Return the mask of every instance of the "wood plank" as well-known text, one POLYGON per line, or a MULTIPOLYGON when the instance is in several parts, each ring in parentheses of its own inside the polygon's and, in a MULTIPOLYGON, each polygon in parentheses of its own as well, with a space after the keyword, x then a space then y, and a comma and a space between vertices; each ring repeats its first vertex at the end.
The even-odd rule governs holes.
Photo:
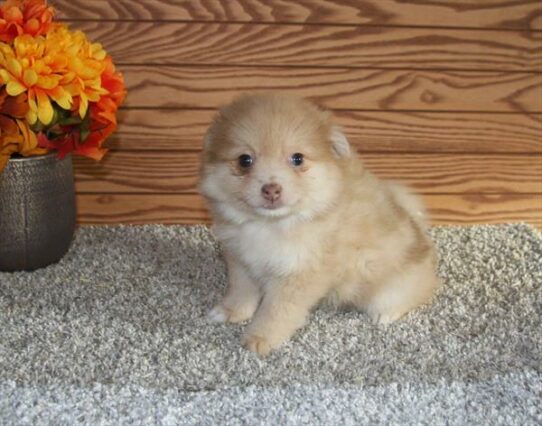
POLYGON ((145 64, 171 64, 266 65, 333 66, 424 69, 470 69, 477 70, 542 71, 542 36, 534 32, 491 30, 486 31, 454 29, 325 26, 317 25, 230 24, 205 23, 114 22, 75 22, 72 27, 82 29, 94 40, 99 40, 118 63, 145 64))
POLYGON ((76 200, 79 224, 141 224, 152 223, 175 224, 188 224, 209 223, 209 217, 204 200, 199 195, 188 195, 184 194, 166 195, 114 194, 103 194, 99 195, 87 194, 77 194, 76 200))
MULTIPOLYGON (((78 222, 83 225, 92 224, 138 224, 153 223, 176 224, 189 224, 210 223, 210 218, 203 199, 196 195, 177 194, 173 195, 157 195, 125 194, 107 195, 77 194, 78 222)), ((542 195, 495 194, 491 195, 470 194, 462 195, 431 194, 423 196, 424 201, 428 207, 429 214, 433 224, 437 225, 450 224, 459 224, 466 225, 486 223, 527 222, 542 229, 542 195)))
POLYGON ((542 29, 542 13, 539 0, 508 1, 496 0, 471 1, 459 0, 449 0, 442 2, 421 2, 417 0, 367 0, 354 2, 350 0, 227 0, 186 1, 170 0, 94 0, 90 2, 86 0, 50 0, 51 4, 55 5, 63 17, 74 19, 88 19, 161 20, 271 22, 308 23, 330 23, 376 25, 433 26, 487 28, 497 28, 542 29))
MULTIPOLYGON (((398 152, 479 152, 542 153, 542 114, 492 114, 470 113, 444 113, 372 112, 336 111, 335 122, 342 126, 351 143, 360 152, 375 151, 398 152)), ((204 134, 216 111, 210 110, 185 110, 125 109, 120 111, 118 131, 107 144, 114 149, 161 150, 200 149, 204 134)))
POLYGON ((491 195, 483 194, 441 195, 424 195, 423 198, 433 225, 465 225, 486 223, 491 224, 517 222, 527 222, 542 230, 542 195, 495 194, 491 195))
POLYGON ((370 70, 335 68, 319 68, 187 66, 186 67, 133 65, 123 67, 129 93, 126 103, 127 107, 214 108, 229 101, 241 92, 275 90, 287 92, 310 98, 329 109, 368 110, 484 111, 501 112, 542 112, 542 74, 499 72, 387 70, 370 70))
MULTIPOLYGON (((471 154, 374 154, 368 153, 363 155, 364 164, 376 174, 384 178, 401 181, 424 193, 542 193, 542 156, 471 154)), ((141 152, 116 151, 111 153, 100 163, 85 159, 75 159, 77 192, 125 193, 127 192, 156 194, 161 193, 197 193, 198 172, 200 164, 200 154, 196 152, 171 151, 141 152)))

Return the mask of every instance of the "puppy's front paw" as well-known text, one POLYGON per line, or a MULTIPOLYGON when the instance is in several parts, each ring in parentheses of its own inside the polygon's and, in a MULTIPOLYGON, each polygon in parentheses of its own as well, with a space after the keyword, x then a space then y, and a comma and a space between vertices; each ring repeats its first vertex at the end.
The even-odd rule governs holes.
POLYGON ((244 347, 262 357, 267 356, 274 348, 270 341, 266 338, 250 334, 245 334, 242 338, 241 342, 244 347))
POLYGON ((233 309, 228 308, 221 304, 219 304, 210 311, 207 316, 210 321, 214 322, 225 323, 223 322, 238 323, 243 322, 251 318, 254 310, 249 307, 245 308, 233 309))
POLYGON ((227 312, 225 308, 221 305, 217 305, 207 314, 207 318, 212 322, 223 323, 227 321, 228 321, 229 314, 227 312))

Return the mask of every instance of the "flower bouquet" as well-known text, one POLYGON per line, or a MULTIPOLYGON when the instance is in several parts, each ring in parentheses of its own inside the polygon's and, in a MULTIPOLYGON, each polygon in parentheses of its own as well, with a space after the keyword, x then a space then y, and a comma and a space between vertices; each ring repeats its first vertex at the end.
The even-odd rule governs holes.
POLYGON ((25 157, 45 154, 54 149, 61 159, 69 153, 85 156, 100 160, 107 150, 102 147, 104 142, 116 128, 116 113, 126 94, 123 77, 116 71, 111 58, 99 43, 91 43, 82 31, 71 31, 66 24, 54 22, 54 9, 48 6, 46 0, 6 0, 0 6, 0 174, 13 154, 17 154, 25 157))

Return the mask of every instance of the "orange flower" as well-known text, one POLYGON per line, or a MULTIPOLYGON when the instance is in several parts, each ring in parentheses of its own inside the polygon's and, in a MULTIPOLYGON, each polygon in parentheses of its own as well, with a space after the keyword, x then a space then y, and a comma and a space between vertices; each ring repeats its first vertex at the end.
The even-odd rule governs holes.
POLYGON ((110 56, 106 56, 105 61, 106 67, 101 77, 102 84, 103 88, 107 90, 108 94, 101 97, 97 103, 98 110, 97 113, 97 119, 102 119, 116 126, 116 115, 118 108, 122 103, 126 95, 126 92, 123 75, 117 72, 110 56))
POLYGON ((9 97, 4 87, 0 91, 0 172, 2 171, 12 154, 17 153, 26 156, 43 154, 48 151, 39 147, 36 136, 30 129, 24 118, 29 108, 25 95, 21 95, 14 97, 9 97))
POLYGON ((100 44, 89 42, 82 31, 71 32, 65 25, 58 24, 44 36, 33 37, 25 34, 15 38, 12 46, 0 42, 0 83, 6 84, 8 92, 12 97, 27 91, 30 108, 27 119, 30 124, 34 124, 38 120, 45 125, 50 124, 54 116, 52 101, 56 102, 63 109, 70 110, 75 97, 79 97, 78 111, 81 118, 85 118, 89 102, 98 102, 101 96, 108 93, 106 88, 102 87, 101 76, 108 65, 105 52, 100 44))
POLYGON ((121 73, 116 72, 111 57, 109 56, 105 59, 106 63, 106 68, 102 76, 102 86, 110 93, 101 97, 97 103, 91 105, 91 123, 90 134, 85 143, 85 147, 95 147, 90 156, 88 152, 80 154, 92 157, 96 159, 100 159, 108 151, 101 148, 106 139, 113 133, 117 125, 116 117, 118 108, 122 103, 126 95, 126 91, 124 83, 124 79, 121 73))
POLYGON ((0 43, 0 83, 5 84, 7 93, 11 96, 16 96, 22 93, 28 92, 29 110, 26 117, 29 123, 33 124, 39 119, 42 124, 49 124, 53 118, 53 111, 52 100, 65 109, 70 109, 72 101, 71 95, 60 85, 62 78, 62 73, 66 66, 68 60, 55 52, 51 53, 47 51, 44 37, 32 37, 28 35, 23 35, 16 38, 12 47, 4 43, 0 43))
POLYGON ((101 158, 107 151, 101 147, 117 126, 117 111, 126 94, 123 77, 116 71, 111 59, 100 44, 90 42, 82 31, 70 31, 66 24, 52 23, 53 9, 47 6, 46 0, 6 0, 0 8, 0 89, 3 94, 0 100, 0 140, 1 163, 5 164, 10 153, 18 152, 24 155, 31 153, 41 153, 51 149, 57 150, 61 157, 71 152, 97 159, 101 158))
POLYGON ((34 36, 45 34, 51 27, 54 14, 53 8, 47 6, 46 0, 7 0, 0 8, 0 41, 9 42, 13 41, 18 35, 27 34, 34 36))
POLYGON ((104 61, 106 54, 101 44, 90 42, 82 31, 70 31, 66 25, 58 25, 46 35, 46 50, 49 54, 59 57, 65 56, 67 60, 66 69, 61 71, 63 76, 61 84, 72 97, 78 96, 80 100, 78 112, 81 118, 85 117, 89 102, 97 102, 102 95, 107 94, 107 90, 102 87, 101 76, 105 69, 106 65, 104 61))
MULTIPOLYGON (((88 134, 82 139, 80 126, 64 126, 62 136, 50 140, 42 134, 38 135, 39 147, 58 150, 60 158, 71 152, 98 160, 106 154, 107 150, 102 147, 105 141, 114 131, 117 125, 116 114, 126 95, 126 91, 122 74, 116 71, 110 56, 104 58, 105 69, 101 77, 101 83, 107 94, 102 95, 97 102, 89 103, 89 125, 87 130, 88 134)), ((76 97, 74 101, 73 109, 77 111, 79 107, 80 98, 76 97)))

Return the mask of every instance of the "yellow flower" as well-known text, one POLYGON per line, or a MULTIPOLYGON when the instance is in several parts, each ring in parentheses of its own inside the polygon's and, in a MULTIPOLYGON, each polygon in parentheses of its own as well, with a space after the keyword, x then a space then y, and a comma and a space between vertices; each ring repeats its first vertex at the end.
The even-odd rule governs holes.
POLYGON ((12 47, 4 43, 0 43, 0 78, 5 85, 7 93, 11 96, 16 96, 24 92, 28 92, 28 100, 30 108, 26 116, 29 123, 34 124, 39 119, 41 123, 48 124, 52 121, 54 113, 51 100, 55 101, 58 105, 65 109, 70 109, 72 102, 72 98, 69 92, 63 88, 60 84, 67 61, 66 57, 54 52, 47 52, 44 38, 27 35, 23 35, 16 38, 12 47))
POLYGON ((67 70, 63 77, 61 83, 72 97, 79 97, 79 113, 81 118, 85 117, 88 107, 88 102, 97 102, 101 96, 107 94, 107 90, 102 88, 101 76, 106 67, 105 59, 107 55, 101 44, 97 43, 90 43, 82 31, 70 31, 65 25, 59 25, 47 34, 46 41, 46 49, 50 52, 54 52, 58 55, 65 53, 68 59, 67 66, 67 70))
POLYGON ((23 35, 16 37, 12 46, 0 42, 0 83, 6 84, 6 90, 11 97, 28 91, 29 110, 26 117, 30 124, 34 124, 38 120, 45 125, 50 124, 54 116, 54 109, 51 101, 56 102, 61 108, 69 110, 73 107, 73 98, 78 98, 77 108, 81 119, 86 115, 89 102, 97 102, 101 96, 109 93, 102 87, 101 76, 106 67, 105 59, 106 54, 101 45, 89 42, 82 31, 71 32, 65 25, 57 24, 44 37, 38 36, 23 35))

